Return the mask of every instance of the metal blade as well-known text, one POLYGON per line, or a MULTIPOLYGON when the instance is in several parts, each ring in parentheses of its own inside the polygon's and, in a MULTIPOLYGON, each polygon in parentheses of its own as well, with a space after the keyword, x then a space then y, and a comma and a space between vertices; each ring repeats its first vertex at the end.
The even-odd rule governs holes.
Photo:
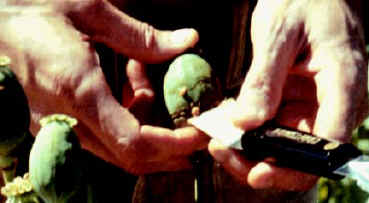
POLYGON ((339 168, 334 171, 334 173, 348 177, 354 179, 359 187, 367 192, 369 192, 369 156, 363 155, 362 155, 357 158, 351 160, 339 168))
MULTIPOLYGON (((218 140, 221 143, 227 147, 229 147, 242 150, 241 141, 242 136, 244 133, 244 131, 234 125, 232 121, 232 115, 236 110, 236 103, 234 99, 228 99, 223 102, 217 107, 203 113, 199 116, 189 119, 188 122, 197 128, 204 132, 211 137, 218 140)), ((369 192, 369 156, 363 155, 351 160, 339 168, 334 171, 333 173, 356 180, 359 187, 365 191, 369 192)))
POLYGON ((234 99, 229 99, 222 102, 219 106, 215 108, 202 113, 201 115, 191 118, 188 121, 190 124, 204 132, 209 136, 216 139, 221 143, 227 147, 238 149, 242 149, 241 144, 241 139, 244 131, 234 125, 232 119, 232 115, 236 108, 236 103, 234 99))

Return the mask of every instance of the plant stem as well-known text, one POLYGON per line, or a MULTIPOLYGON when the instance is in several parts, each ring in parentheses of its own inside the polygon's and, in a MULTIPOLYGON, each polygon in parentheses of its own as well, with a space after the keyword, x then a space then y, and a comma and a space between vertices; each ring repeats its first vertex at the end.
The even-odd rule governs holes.
POLYGON ((2 163, 6 162, 4 161, 8 162, 5 167, 2 167, 2 176, 5 184, 10 182, 15 178, 15 174, 17 162, 17 159, 13 157, 2 157, 1 160, 2 163))

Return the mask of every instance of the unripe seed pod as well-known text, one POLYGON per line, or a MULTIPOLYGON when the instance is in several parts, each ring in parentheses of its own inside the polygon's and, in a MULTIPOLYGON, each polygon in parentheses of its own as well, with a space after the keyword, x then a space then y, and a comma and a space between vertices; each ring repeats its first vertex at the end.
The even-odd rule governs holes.
POLYGON ((10 58, 5 56, 0 56, 0 106, 4 107, 0 111, 3 116, 0 117, 0 123, 2 131, 0 138, 0 156, 7 156, 13 152, 15 148, 23 142, 28 135, 29 137, 28 131, 30 123, 30 112, 27 99, 22 87, 18 81, 15 75, 11 70, 9 66, 11 62, 10 58))
POLYGON ((177 57, 170 65, 164 79, 164 97, 166 106, 176 127, 187 125, 187 118, 199 115, 202 112, 214 106, 221 99, 221 95, 219 83, 214 75, 214 74, 209 63, 199 56, 195 54, 184 54, 177 57))
POLYGON ((66 203, 78 191, 82 184, 82 169, 81 148, 77 137, 73 130, 73 126, 78 122, 76 120, 65 115, 56 114, 43 118, 40 122, 42 126, 36 138, 30 153, 29 167, 30 179, 35 191, 39 194, 44 201, 50 203, 66 203))

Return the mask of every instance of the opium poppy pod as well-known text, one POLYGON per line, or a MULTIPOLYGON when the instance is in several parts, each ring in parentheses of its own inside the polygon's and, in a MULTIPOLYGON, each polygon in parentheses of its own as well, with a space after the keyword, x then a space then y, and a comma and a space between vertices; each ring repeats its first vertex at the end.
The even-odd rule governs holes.
POLYGON ((170 65, 164 79, 164 97, 166 106, 176 127, 179 127, 187 125, 187 119, 191 117, 199 115, 200 113, 213 107, 221 100, 221 94, 219 82, 215 76, 209 63, 199 56, 195 54, 184 54, 177 57, 170 65))

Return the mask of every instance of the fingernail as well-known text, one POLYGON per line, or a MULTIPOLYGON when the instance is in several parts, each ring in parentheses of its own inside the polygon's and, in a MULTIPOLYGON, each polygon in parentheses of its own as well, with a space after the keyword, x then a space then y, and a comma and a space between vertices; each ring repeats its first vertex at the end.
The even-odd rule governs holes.
POLYGON ((209 144, 208 147, 208 149, 210 153, 219 163, 222 163, 227 162, 225 161, 229 159, 229 151, 225 146, 215 139, 212 139, 209 144))
MULTIPOLYGON (((262 109, 258 108, 259 107, 245 109, 245 107, 243 107, 239 104, 240 105, 238 111, 234 111, 234 112, 231 118, 233 120, 233 124, 237 127, 242 129, 246 131, 249 130, 253 129, 263 124, 264 120, 263 114, 264 115, 265 114, 262 109)), ((248 105, 243 105, 246 106, 248 105)))
POLYGON ((274 183, 273 175, 273 171, 271 167, 268 164, 261 162, 254 167, 250 173, 250 181, 254 189, 265 189, 273 187, 274 183))
POLYGON ((182 29, 172 32, 170 39, 173 44, 181 46, 186 45, 190 42, 192 42, 194 45, 197 41, 198 36, 197 32, 193 29, 182 29))
POLYGON ((209 142, 209 146, 210 146, 212 150, 223 150, 227 148, 216 139, 211 139, 210 144, 209 142))

